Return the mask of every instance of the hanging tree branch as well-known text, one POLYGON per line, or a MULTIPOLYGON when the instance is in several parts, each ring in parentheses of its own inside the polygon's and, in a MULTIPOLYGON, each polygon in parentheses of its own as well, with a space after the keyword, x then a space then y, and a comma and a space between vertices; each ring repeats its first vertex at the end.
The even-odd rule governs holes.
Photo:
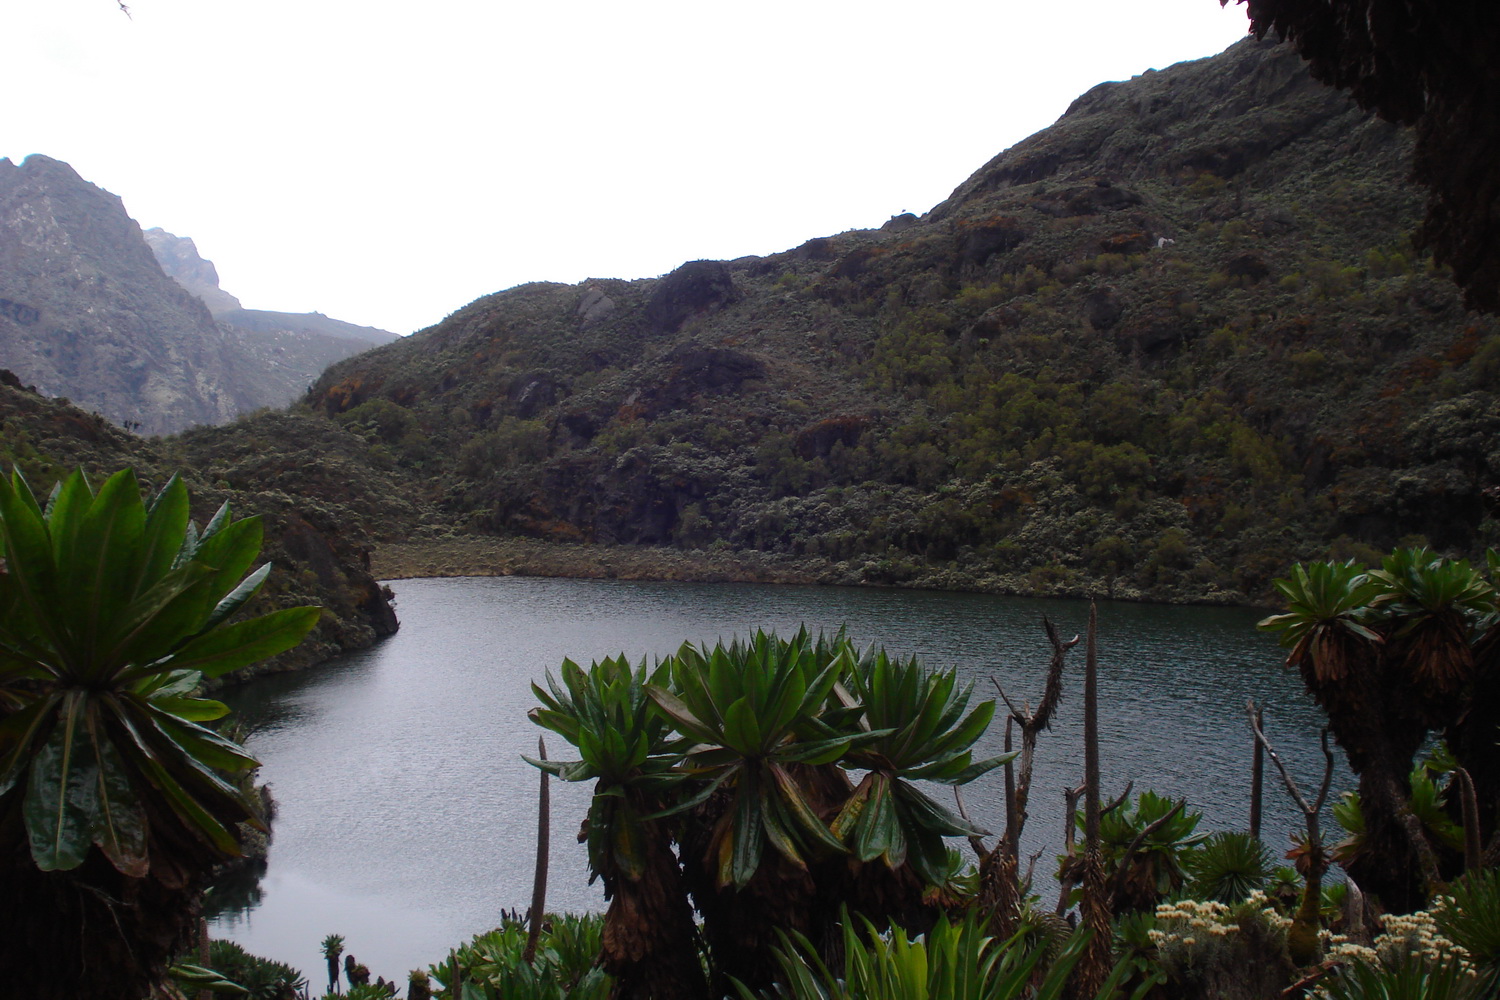
POLYGON ((1133 789, 1133 779, 1128 782, 1121 794, 1110 802, 1102 807, 1100 811, 1101 818, 1111 813, 1122 806, 1128 799, 1130 794, 1133 789))
MULTIPOLYGON (((1263 748, 1258 736, 1253 739, 1254 747, 1252 769, 1252 780, 1249 825, 1249 835, 1259 840, 1261 831, 1264 760, 1263 748)), ((1255 708, 1255 722, 1257 726, 1263 725, 1263 709, 1255 708)))

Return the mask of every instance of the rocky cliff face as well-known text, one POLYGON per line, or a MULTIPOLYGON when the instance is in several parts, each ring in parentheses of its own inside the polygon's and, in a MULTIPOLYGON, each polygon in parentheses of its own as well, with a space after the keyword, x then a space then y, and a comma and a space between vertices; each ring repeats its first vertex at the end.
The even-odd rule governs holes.
POLYGON ((202 302, 163 274, 136 224, 126 213, 119 198, 82 180, 67 164, 34 154, 19 165, 0 159, 0 363, 46 394, 65 396, 119 424, 153 435, 195 424, 223 422, 253 403, 225 376, 235 365, 234 351, 202 302))
POLYGON ((155 228, 143 234, 117 197, 84 181, 65 163, 34 154, 19 165, 0 159, 0 363, 45 394, 69 398, 125 427, 150 435, 221 423, 244 411, 292 402, 330 364, 397 337, 387 331, 345 323, 317 314, 288 314, 243 309, 238 299, 220 288, 215 265, 201 257, 192 241, 155 228))
POLYGON ((213 262, 202 258, 193 240, 187 237, 180 237, 157 227, 145 231, 143 235, 163 271, 188 291, 202 300, 214 316, 242 308, 239 299, 220 288, 218 274, 213 262))
POLYGON ((236 379, 245 395, 257 406, 283 406, 300 396, 327 366, 368 349, 397 340, 399 336, 386 330, 347 323, 316 313, 294 313, 245 309, 238 298, 221 289, 215 264, 201 257, 193 240, 154 227, 144 235, 164 273, 205 302, 234 350, 241 356, 236 379))

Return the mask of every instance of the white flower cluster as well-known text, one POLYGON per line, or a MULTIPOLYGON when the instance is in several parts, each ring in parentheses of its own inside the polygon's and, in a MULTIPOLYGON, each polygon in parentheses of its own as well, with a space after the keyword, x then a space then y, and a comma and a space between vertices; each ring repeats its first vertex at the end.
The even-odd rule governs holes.
POLYGON ((1276 912, 1266 895, 1256 892, 1244 903, 1234 907, 1215 901, 1186 900, 1158 905, 1155 911, 1156 927, 1147 932, 1163 963, 1190 966, 1214 961, 1226 947, 1238 942, 1244 920, 1251 918, 1272 931, 1284 931, 1290 921, 1276 912))
POLYGON ((1383 918, 1382 932, 1375 940, 1375 950, 1383 960, 1396 960, 1407 954, 1433 961, 1455 957, 1468 964, 1469 955, 1463 948, 1442 935, 1437 926, 1435 909, 1403 915, 1388 915, 1383 918))
MULTIPOLYGON (((1373 940, 1373 948, 1353 942, 1343 935, 1324 935, 1327 959, 1340 963, 1394 966, 1410 956, 1429 963, 1456 958, 1461 962, 1466 976, 1470 978, 1478 977, 1468 954, 1461 946, 1442 935, 1437 926, 1436 915, 1448 900, 1440 900, 1438 906, 1431 910, 1402 915, 1387 915, 1382 918, 1381 933, 1373 940)), ((1327 991, 1319 991, 1316 996, 1327 997, 1327 991)))

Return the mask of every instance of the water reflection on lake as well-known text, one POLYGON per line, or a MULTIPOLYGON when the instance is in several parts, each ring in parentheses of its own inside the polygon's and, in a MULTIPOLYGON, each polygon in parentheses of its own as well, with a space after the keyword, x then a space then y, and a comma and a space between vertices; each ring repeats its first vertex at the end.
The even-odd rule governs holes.
MULTIPOLYGON (((1016 701, 1039 699, 1049 652, 1039 619, 1048 614, 1068 638, 1084 629, 1086 603, 919 591, 511 578, 400 580, 394 584, 403 629, 383 644, 304 674, 263 679, 225 696, 254 729, 248 742, 279 802, 270 863, 255 906, 220 916, 213 931, 302 970, 316 989, 325 981, 319 942, 335 932, 374 974, 404 982, 408 970, 440 960, 449 948, 496 923, 503 909, 526 909, 532 888, 537 772, 519 758, 534 753, 541 730, 527 722, 531 681, 569 657, 582 662, 623 652, 633 659, 670 653, 683 641, 710 641, 764 627, 786 632, 847 627, 855 642, 920 656, 931 666, 958 666, 991 698, 993 675, 1016 701)), ((1268 730, 1294 768, 1314 785, 1321 763, 1315 734, 1321 721, 1270 639, 1254 632, 1255 611, 1108 603, 1100 608, 1102 758, 1107 793, 1116 794, 1128 781, 1188 800, 1206 815, 1203 829, 1244 827, 1247 818, 1250 746, 1243 710, 1246 697, 1269 701, 1268 730)), ((1063 841, 1061 788, 1081 780, 1081 651, 1072 654, 1060 718, 1040 742, 1025 850, 1044 851, 1037 872, 1049 872, 1063 841)), ((601 907, 598 886, 588 887, 583 848, 573 838, 586 810, 588 789, 554 783, 549 910, 601 907)), ((999 770, 964 792, 971 814, 993 830, 1003 826, 999 770)), ((1267 786, 1266 840, 1277 850, 1299 818, 1278 787, 1267 786)), ((986 752, 999 752, 1004 727, 993 726, 986 752)), ((550 737, 551 756, 564 757, 570 748, 550 737)))

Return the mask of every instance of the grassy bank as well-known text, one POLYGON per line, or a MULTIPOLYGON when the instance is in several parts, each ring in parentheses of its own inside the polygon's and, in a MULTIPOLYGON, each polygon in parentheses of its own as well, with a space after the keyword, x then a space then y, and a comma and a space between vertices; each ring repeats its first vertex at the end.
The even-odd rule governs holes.
POLYGON ((1096 579, 1076 573, 1031 572, 999 574, 953 563, 932 565, 917 559, 859 558, 835 562, 821 557, 747 551, 710 551, 641 546, 617 546, 546 542, 534 539, 470 535, 378 545, 372 555, 372 571, 378 580, 472 576, 528 576, 696 582, 739 582, 891 587, 978 592, 1020 596, 1153 600, 1186 604, 1251 604, 1244 595, 1185 578, 1178 586, 1145 593, 1118 578, 1096 579))
POLYGON ((751 552, 712 552, 646 547, 548 543, 533 539, 463 536, 450 538, 378 545, 372 556, 372 570, 378 579, 515 575, 595 579, 670 580, 689 582, 747 582, 803 584, 832 582, 833 568, 824 560, 751 552))

